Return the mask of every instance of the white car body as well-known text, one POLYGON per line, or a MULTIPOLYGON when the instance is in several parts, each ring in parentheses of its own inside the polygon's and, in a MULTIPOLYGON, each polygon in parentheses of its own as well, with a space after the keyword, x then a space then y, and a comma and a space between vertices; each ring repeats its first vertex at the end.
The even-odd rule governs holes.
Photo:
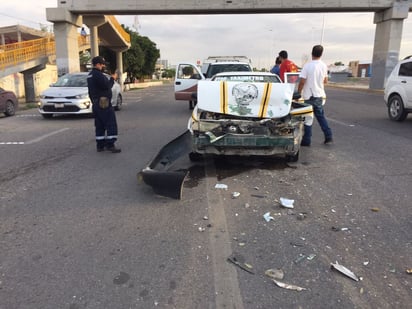
POLYGON ((408 113, 412 112, 412 58, 408 58, 399 62, 394 68, 388 78, 385 86, 384 93, 384 100, 388 108, 388 115, 391 120, 398 121, 402 121, 406 118, 408 113))
MULTIPOLYGON (((43 117, 48 118, 52 117, 55 114, 92 114, 92 104, 88 94, 87 80, 88 72, 81 72, 79 73, 73 73, 67 74, 59 78, 58 82, 41 93, 40 97, 40 101, 38 104, 38 110, 43 117), (71 87, 70 79, 73 79, 75 86, 71 87)), ((121 87, 119 83, 115 82, 112 88, 112 106, 117 110, 121 109, 122 99, 121 87)), ((111 77, 109 75, 105 74, 107 78, 111 77)))

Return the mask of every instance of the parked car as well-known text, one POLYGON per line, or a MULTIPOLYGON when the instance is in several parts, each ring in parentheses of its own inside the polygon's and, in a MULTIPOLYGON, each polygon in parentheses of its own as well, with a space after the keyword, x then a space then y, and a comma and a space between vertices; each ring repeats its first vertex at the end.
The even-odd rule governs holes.
POLYGON ((312 106, 302 103, 293 102, 293 96, 295 92, 298 74, 292 83, 282 83, 277 74, 258 72, 226 72, 217 74, 210 80, 200 80, 198 84, 198 102, 188 123, 188 128, 192 135, 192 148, 191 159, 195 160, 203 154, 230 155, 247 156, 251 155, 284 157, 289 161, 294 162, 298 160, 305 116, 312 115, 312 106))
MULTIPOLYGON (((92 104, 88 94, 87 80, 88 72, 81 72, 79 73, 72 73, 63 75, 49 88, 44 91, 40 96, 40 101, 38 104, 38 109, 44 118, 51 118, 55 114, 92 114, 92 104)), ((120 110, 122 106, 122 95, 120 83, 115 82, 112 88, 112 99, 111 103, 115 110, 120 110)), ((110 75, 104 74, 109 79, 110 75)))
POLYGON ((13 91, 8 91, 2 88, 0 88, 0 113, 4 113, 7 116, 13 116, 18 108, 18 101, 16 96, 13 91))
POLYGON ((409 56, 397 64, 392 71, 387 80, 384 91, 384 99, 388 109, 388 115, 391 120, 398 121, 404 121, 409 113, 412 112, 412 56, 409 56))

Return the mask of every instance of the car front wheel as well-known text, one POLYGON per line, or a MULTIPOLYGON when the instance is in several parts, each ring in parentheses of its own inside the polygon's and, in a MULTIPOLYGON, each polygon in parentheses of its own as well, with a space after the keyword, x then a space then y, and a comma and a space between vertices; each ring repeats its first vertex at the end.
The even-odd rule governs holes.
POLYGON ((405 111, 404 106, 402 99, 399 95, 394 95, 392 96, 391 96, 388 102, 388 114, 390 119, 394 121, 404 121, 406 118, 408 113, 405 111))
POLYGON ((15 106, 13 102, 9 100, 6 103, 6 105, 5 112, 4 112, 6 116, 13 116, 15 113, 15 106))

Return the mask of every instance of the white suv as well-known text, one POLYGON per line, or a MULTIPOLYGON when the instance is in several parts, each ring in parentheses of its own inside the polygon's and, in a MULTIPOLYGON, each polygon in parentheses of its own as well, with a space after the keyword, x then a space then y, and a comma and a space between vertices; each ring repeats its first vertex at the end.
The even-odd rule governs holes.
POLYGON ((388 115, 391 120, 398 121, 402 121, 406 119, 408 113, 412 112, 412 56, 408 56, 397 64, 389 76, 384 90, 384 99, 388 108, 388 115))

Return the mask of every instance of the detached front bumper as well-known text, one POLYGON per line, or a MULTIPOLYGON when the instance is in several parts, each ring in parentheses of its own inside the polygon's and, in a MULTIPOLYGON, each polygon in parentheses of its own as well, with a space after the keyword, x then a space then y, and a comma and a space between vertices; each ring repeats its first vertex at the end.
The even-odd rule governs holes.
POLYGON ((191 151, 191 135, 189 131, 187 131, 182 134, 164 146, 159 152, 148 164, 145 168, 138 173, 138 180, 143 180, 148 185, 152 187, 157 194, 177 199, 181 199, 182 195, 182 185, 191 164, 184 160, 184 159, 188 160, 189 154, 191 151))

